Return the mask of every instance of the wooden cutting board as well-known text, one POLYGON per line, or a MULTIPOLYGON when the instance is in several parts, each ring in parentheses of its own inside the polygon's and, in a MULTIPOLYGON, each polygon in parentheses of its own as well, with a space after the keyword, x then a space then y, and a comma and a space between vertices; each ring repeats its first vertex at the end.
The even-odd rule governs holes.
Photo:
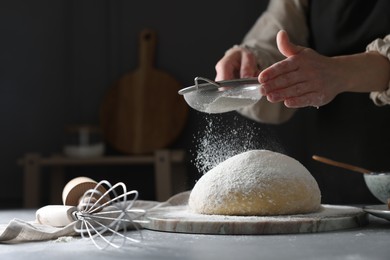
POLYGON ((152 30, 146 29, 140 33, 139 42, 139 62, 138 66, 135 70, 124 75, 110 87, 103 100, 100 113, 100 120, 103 133, 106 142, 114 148, 121 152, 129 154, 139 154, 150 153, 157 149, 165 148, 175 141, 181 132, 186 122, 188 111, 188 107, 183 98, 177 92, 182 86, 177 80, 167 73, 154 67, 154 59, 157 40, 156 32, 152 30))
POLYGON ((312 233, 330 231, 359 227, 368 224, 368 218, 366 213, 360 208, 346 206, 328 205, 322 205, 322 209, 315 213, 294 215, 278 216, 238 216, 206 215, 193 213, 188 210, 188 206, 177 206, 167 207, 155 210, 147 214, 147 223, 143 225, 147 229, 172 232, 185 233, 208 234, 243 235, 279 234, 298 233, 312 233))

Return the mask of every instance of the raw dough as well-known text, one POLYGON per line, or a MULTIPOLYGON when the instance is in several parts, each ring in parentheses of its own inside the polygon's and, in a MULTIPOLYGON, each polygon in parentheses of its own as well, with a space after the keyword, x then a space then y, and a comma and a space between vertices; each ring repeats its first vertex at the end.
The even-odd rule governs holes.
POLYGON ((280 215, 306 213, 314 212, 319 210, 321 205, 321 196, 318 184, 306 168, 298 161, 288 156, 278 153, 266 150, 252 150, 234 156, 226 160, 215 167, 201 177, 192 190, 189 199, 189 208, 196 213, 205 214, 232 215, 280 215))

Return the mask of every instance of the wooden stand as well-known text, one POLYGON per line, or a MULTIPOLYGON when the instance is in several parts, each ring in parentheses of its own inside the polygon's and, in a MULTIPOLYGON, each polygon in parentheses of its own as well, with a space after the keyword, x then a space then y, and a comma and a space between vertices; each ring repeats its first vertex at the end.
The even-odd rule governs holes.
POLYGON ((110 165, 114 166, 125 165, 154 165, 155 177, 155 182, 156 196, 158 201, 164 201, 179 191, 178 187, 183 187, 186 180, 185 161, 185 152, 180 150, 158 150, 153 155, 137 156, 108 156, 92 158, 72 158, 61 155, 56 155, 46 158, 36 153, 29 153, 17 162, 24 168, 24 185, 23 206, 26 208, 36 208, 40 206, 41 184, 41 169, 44 167, 50 167, 50 203, 55 204, 62 203, 56 198, 60 198, 61 192, 65 184, 65 167, 70 166, 87 166, 110 165))

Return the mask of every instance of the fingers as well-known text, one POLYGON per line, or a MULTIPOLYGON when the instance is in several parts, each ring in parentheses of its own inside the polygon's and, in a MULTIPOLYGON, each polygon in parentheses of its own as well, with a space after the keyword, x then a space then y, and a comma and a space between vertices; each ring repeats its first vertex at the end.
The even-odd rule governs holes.
POLYGON ((286 32, 282 30, 278 32, 277 37, 277 46, 280 52, 286 57, 290 57, 290 56, 298 54, 300 51, 304 49, 305 48, 294 44, 290 42, 287 32, 286 32))
POLYGON ((311 86, 305 83, 299 83, 294 85, 287 88, 275 91, 267 95, 267 100, 273 103, 280 102, 284 102, 285 106, 292 108, 296 108, 309 106, 313 106, 317 107, 321 106, 325 104, 325 98, 320 91, 314 91, 311 86))
POLYGON ((267 100, 273 103, 282 102, 288 107, 295 108, 310 106, 318 107, 327 104, 332 99, 330 95, 327 96, 324 91, 319 88, 314 88, 312 82, 308 82, 299 82, 292 84, 288 84, 287 83, 288 87, 278 89, 273 91, 266 94, 267 100))
POLYGON ((215 80, 218 81, 231 79, 235 78, 236 70, 234 66, 232 65, 231 58, 229 57, 224 57, 216 64, 215 68, 216 72, 216 76, 215 80))
POLYGON ((246 50, 242 53, 242 57, 240 71, 240 78, 245 78, 257 76, 259 71, 258 69, 257 62, 254 55, 250 52, 246 50))
POLYGON ((292 108, 297 108, 310 106, 319 107, 324 105, 328 103, 333 99, 332 96, 328 95, 324 92, 319 89, 314 89, 310 84, 306 83, 299 83, 292 86, 272 92, 267 95, 267 100, 273 103, 280 102, 284 102, 285 106, 292 108))
POLYGON ((258 75, 258 71, 257 64, 255 57, 251 52, 241 47, 234 47, 226 53, 224 57, 219 61, 217 63, 215 67, 216 72, 216 76, 215 80, 218 81, 239 78, 249 77, 253 77, 258 75))
POLYGON ((259 81, 262 85, 261 90, 260 89, 262 95, 266 95, 273 91, 292 85, 296 84, 303 81, 302 76, 298 71, 299 67, 294 61, 286 59, 280 62, 276 63, 270 67, 261 72, 259 76, 259 81))
POLYGON ((290 98, 285 100, 284 103, 285 106, 291 108, 297 108, 306 107, 310 106, 319 108, 319 107, 328 103, 330 102, 325 99, 325 96, 321 95, 320 93, 312 92, 311 93, 304 94, 306 95, 290 98))
POLYGON ((277 33, 277 45, 279 50, 287 59, 276 63, 263 71, 261 73, 259 76, 259 82, 263 83, 269 80, 284 74, 298 69, 297 65, 294 61, 294 56, 299 54, 302 50, 306 49, 304 47, 296 45, 290 42, 287 33, 282 30, 277 33))
POLYGON ((273 103, 283 101, 287 99, 303 96, 312 91, 310 87, 303 83, 298 83, 286 88, 277 90, 267 94, 266 96, 267 96, 268 101, 273 102, 273 103))

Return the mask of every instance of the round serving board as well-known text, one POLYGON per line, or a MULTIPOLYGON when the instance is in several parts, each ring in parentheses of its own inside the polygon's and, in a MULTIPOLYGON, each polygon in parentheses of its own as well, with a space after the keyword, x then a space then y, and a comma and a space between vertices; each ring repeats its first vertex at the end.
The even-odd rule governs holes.
POLYGON ((188 210, 188 206, 175 206, 162 208, 154 210, 147 215, 149 222, 143 228, 160 231, 186 233, 209 234, 227 234, 231 235, 256 234, 276 234, 299 233, 313 233, 359 227, 368 224, 368 218, 366 213, 360 208, 346 206, 322 205, 321 211, 315 213, 294 215, 278 216, 236 216, 214 215, 206 215, 193 213, 188 210))

